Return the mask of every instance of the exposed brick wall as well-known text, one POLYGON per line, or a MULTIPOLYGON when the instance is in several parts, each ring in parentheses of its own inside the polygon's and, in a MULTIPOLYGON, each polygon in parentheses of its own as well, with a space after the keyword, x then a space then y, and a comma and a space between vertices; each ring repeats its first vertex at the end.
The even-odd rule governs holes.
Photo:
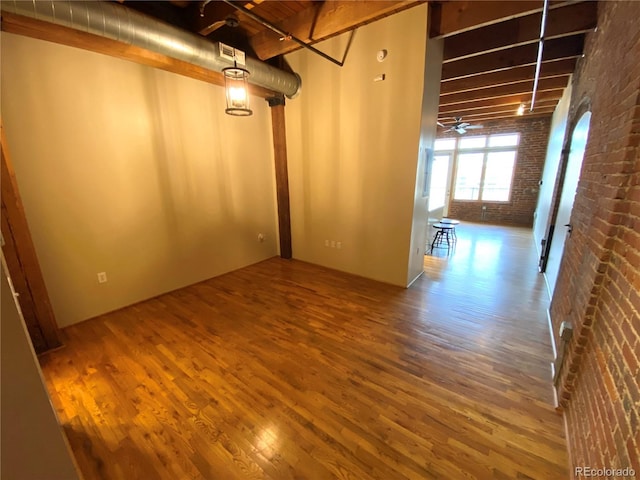
POLYGON ((623 468, 631 466, 639 477, 640 419, 640 217, 640 61, 640 30, 636 22, 640 15, 640 2, 599 2, 598 31, 588 35, 585 54, 575 73, 569 121, 574 126, 585 104, 590 102, 592 114, 589 137, 572 215, 573 235, 568 238, 551 309, 552 324, 557 341, 560 322, 570 320, 575 330, 566 354, 558 387, 561 405, 567 417, 568 442, 574 466, 623 468))
MULTIPOLYGON (((539 189, 538 183, 542 175, 550 127, 550 117, 529 119, 525 118, 491 122, 483 122, 484 128, 473 133, 489 135, 493 134, 518 132, 521 136, 518 151, 510 202, 494 202, 450 201, 449 217, 468 221, 529 226, 533 226, 533 216, 536 206, 539 189), (486 210, 481 210, 484 205, 486 210)), ((437 137, 458 136, 454 131, 437 137)))

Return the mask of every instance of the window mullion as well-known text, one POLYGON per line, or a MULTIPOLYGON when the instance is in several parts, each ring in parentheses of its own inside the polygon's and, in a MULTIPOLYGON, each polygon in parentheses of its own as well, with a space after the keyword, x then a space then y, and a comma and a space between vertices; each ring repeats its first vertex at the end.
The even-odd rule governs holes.
POLYGON ((488 149, 485 148, 483 154, 483 162, 480 181, 480 184, 478 200, 482 201, 483 192, 484 188, 484 185, 486 170, 487 163, 488 149))

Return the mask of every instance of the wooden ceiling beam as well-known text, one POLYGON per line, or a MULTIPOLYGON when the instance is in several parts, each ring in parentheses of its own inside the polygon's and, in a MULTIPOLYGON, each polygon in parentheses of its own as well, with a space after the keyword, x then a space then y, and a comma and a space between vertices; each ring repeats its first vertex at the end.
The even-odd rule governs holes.
MULTIPOLYGON (((224 79, 222 73, 207 69, 164 55, 141 48, 99 36, 62 26, 2 11, 2 31, 40 39, 99 53, 168 71, 217 85, 224 86, 224 79)), ((266 98, 271 97, 276 93, 265 88, 250 84, 249 89, 251 94, 266 98)))
MULTIPOLYGON (((446 111, 439 111, 438 116, 439 118, 446 117, 461 117, 467 120, 470 116, 489 115, 501 113, 506 113, 511 115, 515 115, 518 108, 517 105, 499 105, 481 108, 474 108, 470 109, 466 108, 466 104, 459 104, 457 109, 453 109, 446 111)), ((534 112, 544 109, 555 108, 559 100, 557 100, 536 101, 534 112)))
MULTIPOLYGON (((491 72, 463 78, 445 81, 441 83, 440 94, 447 94, 512 83, 533 79, 535 72, 535 65, 516 67, 496 72, 491 72)), ((567 76, 575 71, 577 58, 555 60, 541 63, 541 69, 540 78, 547 78, 559 76, 567 76)))
MULTIPOLYGON (((529 43, 537 43, 539 39, 542 13, 538 13, 473 30, 447 38, 444 43, 443 62, 448 62, 529 43)), ((589 31, 597 26, 597 3, 591 1, 571 4, 549 11, 545 31, 545 39, 559 38, 589 31)))
MULTIPOLYGON (((460 108, 469 109, 473 109, 505 105, 517 108, 519 104, 529 104, 532 96, 530 90, 529 92, 521 94, 489 98, 478 98, 475 96, 471 97, 469 101, 457 103, 440 105, 440 112, 453 111, 460 108)), ((536 103, 543 101, 558 101, 562 96, 564 89, 555 89, 551 90, 543 91, 536 95, 536 103)))
MULTIPOLYGON (((533 14, 542 11, 543 2, 537 0, 531 1, 527 0, 515 1, 487 1, 467 0, 461 1, 438 2, 430 4, 430 13, 431 25, 429 35, 433 38, 446 37, 473 29, 505 21, 510 19, 533 14)), ((549 2, 551 8, 556 8, 569 3, 564 1, 553 1, 549 2)))
MULTIPOLYGON (((337 0, 330 2, 313 2, 312 6, 278 23, 276 26, 307 43, 314 43, 331 37, 338 34, 405 9, 424 3, 424 0, 368 1, 337 0)), ((251 45, 260 59, 264 60, 299 49, 299 45, 290 40, 281 41, 277 34, 269 30, 264 30, 251 38, 251 45)))
MULTIPOLYGON (((448 79, 461 78, 479 74, 485 72, 498 71, 524 65, 534 65, 537 59, 538 49, 538 44, 530 44, 477 56, 470 60, 466 59, 458 60, 443 64, 442 73, 442 79, 448 79)), ((578 57, 582 54, 584 41, 584 34, 579 34, 568 37, 545 41, 543 53, 543 61, 578 57)))
MULTIPOLYGON (((473 96, 470 96, 468 92, 457 92, 449 94, 440 94, 439 104, 443 105, 468 102, 471 98, 493 98, 511 95, 531 93, 533 85, 533 79, 529 80, 495 87, 490 87, 479 89, 473 91, 473 96)), ((539 80, 538 89, 539 92, 549 90, 562 89, 567 86, 568 76, 564 77, 552 77, 539 80)))

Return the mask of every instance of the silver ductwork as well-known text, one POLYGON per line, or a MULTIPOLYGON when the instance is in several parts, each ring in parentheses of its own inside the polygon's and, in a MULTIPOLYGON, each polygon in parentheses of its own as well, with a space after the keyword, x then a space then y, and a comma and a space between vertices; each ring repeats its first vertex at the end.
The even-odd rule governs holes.
MULTIPOLYGON (((0 4, 3 11, 71 28, 139 47, 215 71, 220 71, 224 68, 233 65, 232 61, 221 56, 217 45, 196 34, 188 32, 127 8, 114 2, 92 1, 50 1, 34 0, 28 1, 2 0, 0 4)), ((246 57, 246 68, 251 72, 250 83, 284 94, 289 98, 295 97, 300 90, 301 80, 298 75, 278 69, 258 60, 246 57)))

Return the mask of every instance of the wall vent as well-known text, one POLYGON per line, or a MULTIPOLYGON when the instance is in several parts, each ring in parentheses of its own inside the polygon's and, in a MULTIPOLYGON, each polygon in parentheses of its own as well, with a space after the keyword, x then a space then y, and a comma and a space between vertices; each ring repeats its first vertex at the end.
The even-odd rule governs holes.
POLYGON ((231 62, 235 61, 237 65, 245 65, 245 53, 242 51, 234 48, 219 41, 219 51, 220 57, 227 59, 231 62))

